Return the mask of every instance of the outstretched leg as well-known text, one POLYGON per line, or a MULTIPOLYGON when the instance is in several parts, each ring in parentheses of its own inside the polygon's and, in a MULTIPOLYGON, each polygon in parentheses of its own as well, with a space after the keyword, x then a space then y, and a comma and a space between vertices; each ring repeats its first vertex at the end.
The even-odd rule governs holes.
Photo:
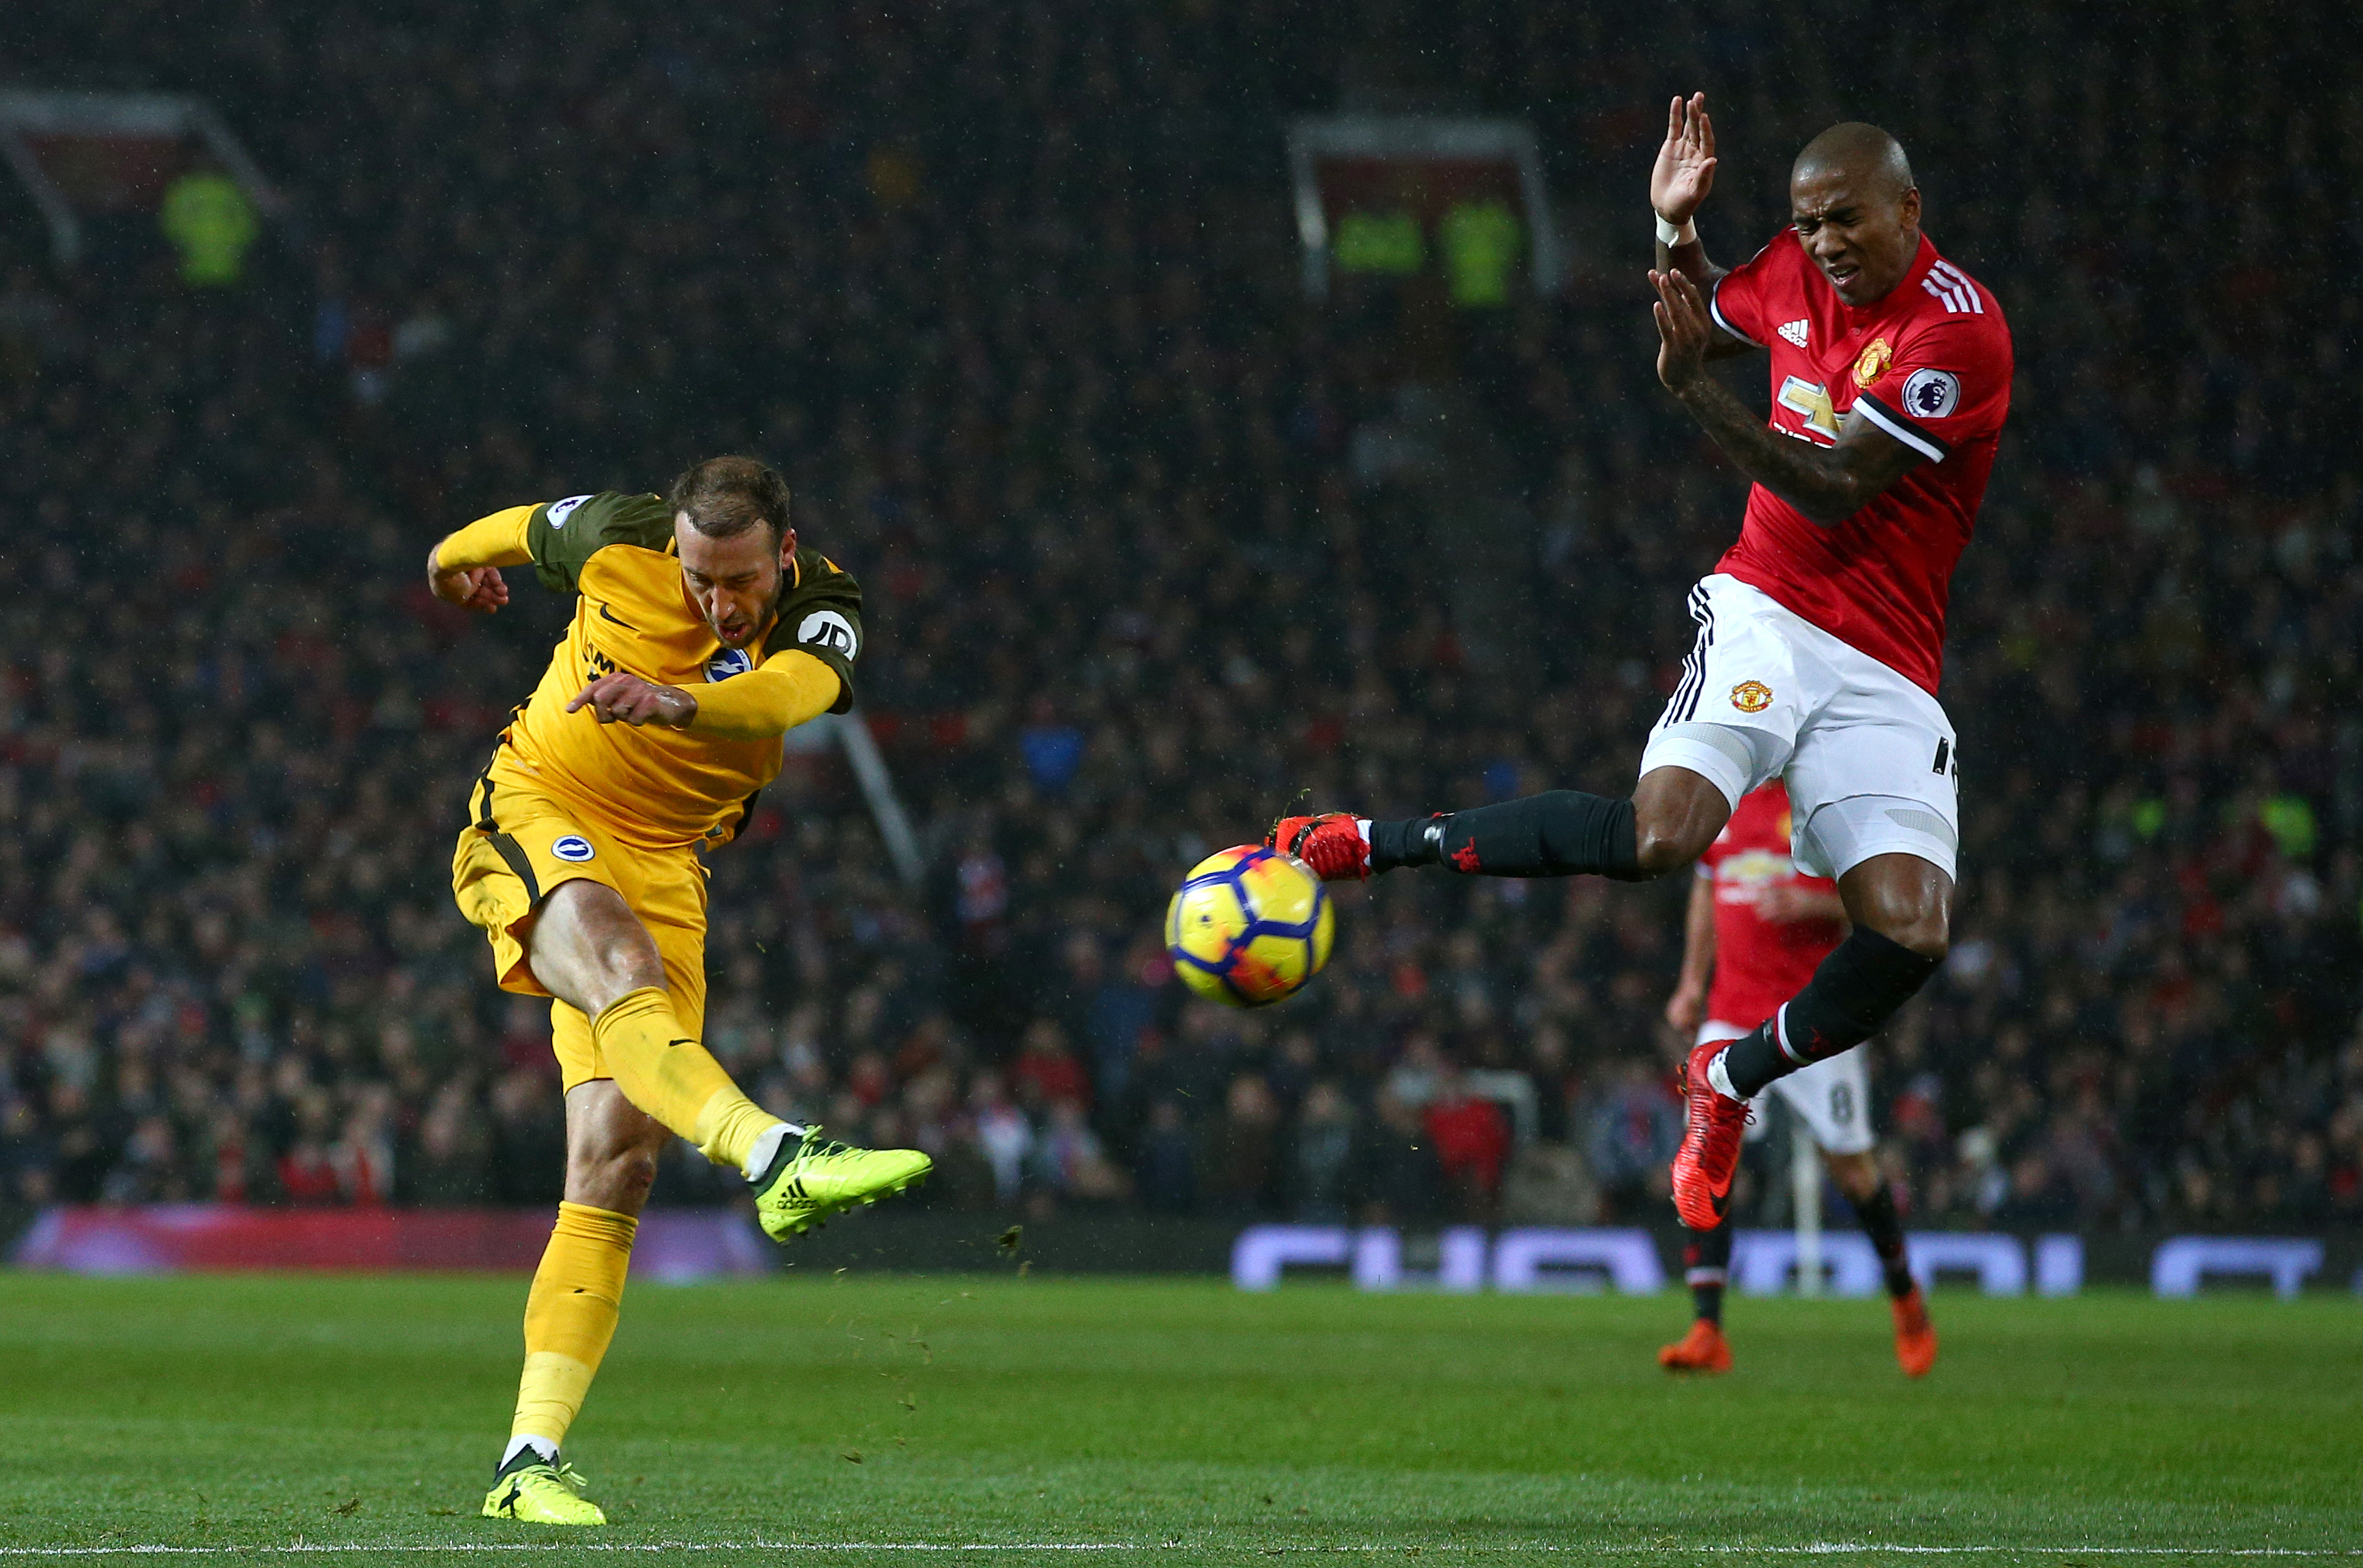
POLYGON ((545 899, 529 935, 527 951, 536 980, 560 998, 589 1017, 599 1058, 629 1104, 697 1146, 710 1161, 738 1165, 751 1184, 759 1223, 771 1239, 783 1241, 846 1210, 905 1190, 925 1179, 932 1162, 919 1151, 861 1151, 818 1140, 812 1129, 790 1124, 753 1105, 683 1024, 670 995, 658 943, 614 889, 586 879, 563 883, 545 899))
POLYGON ((1688 865, 1707 849, 1730 816, 1732 803, 1719 784, 1686 768, 1667 765, 1646 773, 1630 798, 1613 798, 1566 789, 1425 818, 1373 821, 1342 813, 1282 819, 1266 841, 1304 859, 1324 880, 1357 879, 1398 868, 1435 865, 1467 874, 1532 878, 1592 873, 1626 881, 1647 880, 1688 865))
POLYGON ((591 1018, 594 1041, 625 1100, 693 1143, 711 1161, 737 1166, 750 1177, 760 1171, 793 1129, 750 1102, 677 1016, 656 941, 615 888, 580 878, 553 888, 538 909, 526 950, 535 977, 549 992, 591 1018))

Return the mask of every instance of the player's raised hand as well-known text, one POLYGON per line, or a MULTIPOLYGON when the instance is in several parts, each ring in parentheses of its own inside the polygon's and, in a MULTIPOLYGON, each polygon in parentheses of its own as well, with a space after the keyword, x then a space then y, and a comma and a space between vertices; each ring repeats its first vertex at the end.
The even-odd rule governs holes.
POLYGON ((501 569, 491 566, 447 571, 441 568, 432 550, 427 568, 431 590, 438 598, 471 613, 491 614, 508 603, 509 594, 501 569))
POLYGON ((1659 297, 1652 308, 1660 339, 1658 370, 1661 382, 1669 390, 1680 394, 1700 378, 1714 328, 1706 304, 1696 286, 1678 269, 1660 272, 1652 269, 1648 275, 1659 297))
POLYGON ((1703 92, 1685 99, 1678 95, 1670 101, 1667 139, 1658 156, 1650 179, 1650 200, 1658 215, 1677 227, 1692 218, 1709 193, 1716 164, 1714 137, 1703 92))
POLYGON ((623 723, 635 727, 656 726, 684 728, 694 717, 699 707, 694 698, 678 687, 655 684, 629 673, 615 672, 593 681, 567 705, 570 714, 589 706, 602 724, 623 723))

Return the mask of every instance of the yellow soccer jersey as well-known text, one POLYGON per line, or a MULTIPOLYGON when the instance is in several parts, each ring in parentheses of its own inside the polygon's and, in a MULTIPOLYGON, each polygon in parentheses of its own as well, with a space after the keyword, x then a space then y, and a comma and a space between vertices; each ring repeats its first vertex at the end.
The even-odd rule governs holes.
POLYGON ((736 833, 755 795, 778 773, 783 753, 778 736, 744 740, 655 726, 602 725, 588 708, 569 713, 566 706, 590 682, 617 670, 691 692, 749 672, 782 654, 808 653, 837 673, 840 687, 834 713, 852 706, 852 664, 861 644, 860 593, 853 578, 814 550, 800 548, 774 623, 758 643, 740 650, 722 647, 685 591, 670 509, 659 495, 607 493, 535 506, 525 524, 525 543, 545 587, 579 594, 575 615, 532 696, 506 730, 486 778, 491 789, 518 788, 556 798, 589 815, 625 840, 653 849, 724 841, 736 833))

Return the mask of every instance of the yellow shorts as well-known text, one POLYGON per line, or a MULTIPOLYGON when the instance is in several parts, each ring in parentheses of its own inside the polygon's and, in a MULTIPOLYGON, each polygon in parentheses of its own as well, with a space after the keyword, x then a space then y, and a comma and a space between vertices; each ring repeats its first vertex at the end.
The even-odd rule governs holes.
MULTIPOLYGON (((701 1036, 704 1001, 705 867, 692 849, 651 851, 623 844, 605 830, 549 798, 505 788, 487 791, 492 828, 471 825, 461 831, 455 850, 452 875, 455 899, 463 916, 484 931, 494 951, 499 987, 527 995, 550 995, 529 971, 524 944, 538 904, 553 888, 569 880, 590 880, 615 889, 649 931, 660 951, 671 998, 684 1029, 701 1036)), ((553 1048, 565 1088, 609 1076, 582 1011, 552 998, 553 1048)))

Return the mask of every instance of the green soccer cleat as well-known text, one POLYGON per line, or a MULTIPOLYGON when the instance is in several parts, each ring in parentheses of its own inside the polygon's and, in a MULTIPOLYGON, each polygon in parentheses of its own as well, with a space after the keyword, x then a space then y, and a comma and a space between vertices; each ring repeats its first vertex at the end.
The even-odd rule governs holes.
POLYGON ((840 1213, 903 1192, 924 1180, 933 1166, 928 1155, 911 1150, 869 1151, 822 1140, 815 1125, 793 1149, 784 1138, 768 1167, 750 1180, 760 1226, 774 1241, 783 1242, 840 1213))
POLYGON ((500 1471, 482 1509, 483 1517, 516 1519, 533 1523, 569 1526, 603 1526, 607 1522, 604 1511, 582 1495, 588 1484, 571 1463, 544 1462, 533 1449, 526 1448, 500 1471))

